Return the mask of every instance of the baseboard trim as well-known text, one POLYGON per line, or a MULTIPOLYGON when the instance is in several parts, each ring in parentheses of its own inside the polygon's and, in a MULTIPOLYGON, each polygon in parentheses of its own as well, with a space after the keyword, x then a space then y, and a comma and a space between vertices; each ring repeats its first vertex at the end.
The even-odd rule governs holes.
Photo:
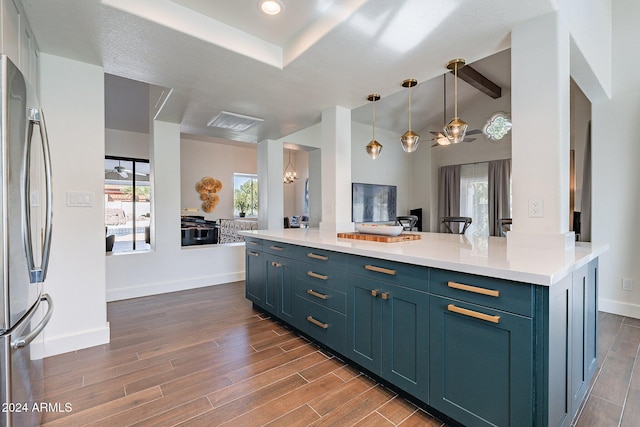
POLYGON ((79 332, 72 335, 53 337, 50 338, 46 336, 46 328, 45 331, 43 345, 37 345, 31 346, 31 357, 34 359, 39 359, 95 346, 110 343, 110 326, 107 321, 103 328, 79 332))
POLYGON ((108 302, 123 300, 166 293, 198 288, 228 283, 245 280, 245 271, 208 276, 186 280, 176 280, 172 281, 151 283, 132 287, 122 287, 114 289, 107 289, 106 296, 108 302))
POLYGON ((636 304, 601 298, 599 300, 599 310, 605 312, 619 315, 629 317, 640 319, 640 305, 636 304))

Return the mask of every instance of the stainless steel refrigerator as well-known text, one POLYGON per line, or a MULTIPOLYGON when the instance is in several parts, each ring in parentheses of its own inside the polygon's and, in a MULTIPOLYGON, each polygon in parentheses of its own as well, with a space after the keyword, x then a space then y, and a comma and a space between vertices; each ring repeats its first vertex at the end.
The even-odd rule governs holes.
POLYGON ((34 347, 39 340, 34 341, 44 328, 52 315, 53 309, 51 298, 43 292, 43 283, 46 277, 51 242, 52 220, 51 165, 44 116, 33 91, 17 67, 4 55, 0 55, 0 203, 1 207, 0 238, 0 281, 0 403, 0 426, 37 426, 40 422, 43 378, 41 352, 34 351, 34 347))

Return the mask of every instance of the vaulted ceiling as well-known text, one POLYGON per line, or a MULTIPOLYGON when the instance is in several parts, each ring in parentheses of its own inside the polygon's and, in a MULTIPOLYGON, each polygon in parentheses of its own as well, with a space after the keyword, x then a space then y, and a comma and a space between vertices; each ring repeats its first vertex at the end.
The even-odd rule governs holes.
MULTIPOLYGON (((41 51, 102 66, 107 74, 107 91, 114 91, 108 97, 125 107, 136 104, 125 100, 137 92, 123 78, 174 90, 158 118, 181 124, 182 133, 248 142, 279 138, 319 122, 322 110, 336 104, 353 110, 353 119, 367 123, 371 120, 366 98, 369 93, 380 93, 383 98, 377 105, 377 125, 402 134, 406 129, 406 93, 400 83, 407 78, 416 78, 420 84, 414 89, 413 128, 417 130, 442 121, 442 75, 450 58, 461 58, 504 89, 511 83, 508 55, 489 57, 510 47, 510 28, 518 23, 552 11, 556 0, 513 1, 507 0, 283 0, 286 9, 278 16, 263 15, 258 9, 257 0, 60 0, 52 1, 22 0, 41 51), (261 118, 265 121, 243 133, 207 127, 209 121, 222 110, 261 118)), ((469 85, 460 83, 460 104, 470 97, 485 96, 469 85)), ((113 126, 135 127, 118 119, 113 126)))

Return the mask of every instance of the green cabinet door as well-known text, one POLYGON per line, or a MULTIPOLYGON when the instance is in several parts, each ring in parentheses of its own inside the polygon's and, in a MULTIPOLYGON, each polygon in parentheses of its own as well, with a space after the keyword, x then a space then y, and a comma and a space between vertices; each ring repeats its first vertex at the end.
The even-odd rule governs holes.
POLYGON ((464 425, 473 426, 518 426, 533 425, 533 340, 532 319, 448 298, 430 295, 430 389, 429 404, 464 425))
POLYGON ((245 292, 246 298, 253 302, 257 307, 265 308, 265 297, 266 273, 265 254, 261 251, 247 248, 245 252, 245 292))
POLYGON ((293 260, 280 256, 269 254, 265 254, 265 266, 266 272, 264 309, 285 321, 293 322, 294 291, 295 292, 293 284, 294 274, 293 260))
POLYGON ((358 276, 348 275, 347 333, 347 357, 374 373, 380 375, 382 367, 381 352, 382 328, 382 317, 380 301, 378 297, 381 292, 382 283, 358 276))
POLYGON ((350 274, 347 316, 348 347, 346 356, 377 375, 426 402, 428 397, 428 294, 409 288, 350 274))
POLYGON ((387 285, 382 290, 380 301, 382 308, 382 377, 407 392, 425 402, 428 401, 428 373, 429 309, 429 297, 427 293, 395 285, 387 285))

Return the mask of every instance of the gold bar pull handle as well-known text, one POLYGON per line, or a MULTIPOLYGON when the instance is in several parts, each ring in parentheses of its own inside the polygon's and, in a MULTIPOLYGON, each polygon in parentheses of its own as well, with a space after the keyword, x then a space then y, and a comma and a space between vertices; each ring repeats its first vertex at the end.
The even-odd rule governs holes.
POLYGON ((499 297, 500 293, 498 290, 489 289, 468 285, 463 284, 454 282, 448 282, 448 287, 465 291, 476 293, 493 297, 499 297))
POLYGON ((248 244, 257 246, 258 244, 257 242, 248 240, 245 242, 248 243, 248 244))
POLYGON ((365 269, 368 270, 372 271, 386 274, 390 275, 394 275, 396 274, 396 270, 388 269, 371 265, 365 265, 365 269))
POLYGON ((317 292, 312 289, 308 289, 307 292, 308 294, 321 299, 326 300, 328 299, 328 295, 317 292))
POLYGON ((312 271, 308 271, 307 274, 308 276, 323 280, 328 280, 328 276, 319 274, 312 271))
POLYGON ((276 245, 272 245, 271 244, 270 249, 280 251, 284 251, 285 249, 286 248, 275 246, 276 245))
POLYGON ((248 251, 248 254, 253 256, 257 256, 255 257, 259 256, 259 253, 254 251, 248 251))
POLYGON ((328 257, 312 253, 308 253, 307 256, 307 257, 320 260, 327 261, 328 259, 328 257))
POLYGON ((329 326, 328 324, 321 322, 315 319, 311 316, 307 316, 307 321, 308 321, 317 326, 323 329, 327 329, 329 326))
POLYGON ((494 316, 458 307, 453 304, 449 304, 447 307, 448 311, 454 312, 460 314, 471 317, 490 322, 498 324, 500 320, 500 316, 494 316))

